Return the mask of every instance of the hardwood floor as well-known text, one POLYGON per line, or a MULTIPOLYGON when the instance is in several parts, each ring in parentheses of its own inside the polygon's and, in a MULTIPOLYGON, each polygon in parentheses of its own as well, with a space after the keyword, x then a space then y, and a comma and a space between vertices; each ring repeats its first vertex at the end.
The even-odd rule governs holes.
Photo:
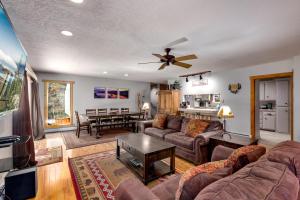
MULTIPOLYGON (((33 199, 40 200, 69 200, 76 199, 75 193, 69 170, 68 163, 68 157, 76 157, 105 151, 112 150, 116 148, 116 143, 114 142, 106 143, 90 146, 67 150, 60 133, 56 133, 54 134, 48 134, 45 139, 35 142, 35 148, 40 149, 48 147, 62 146, 63 152, 63 162, 51 164, 49 165, 38 167, 38 189, 37 196, 33 199)), ((193 164, 183 160, 179 158, 176 158, 176 167, 181 171, 185 171, 190 168, 194 166, 193 164)))

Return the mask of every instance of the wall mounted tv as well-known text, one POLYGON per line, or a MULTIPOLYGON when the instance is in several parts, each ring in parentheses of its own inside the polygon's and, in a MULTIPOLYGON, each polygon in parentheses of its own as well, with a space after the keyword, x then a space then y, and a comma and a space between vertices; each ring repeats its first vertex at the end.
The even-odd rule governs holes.
POLYGON ((14 29, 10 20, 0 0, 0 116, 7 112, 17 109, 19 105, 19 101, 21 93, 22 85, 27 57, 27 55, 16 35, 14 29))

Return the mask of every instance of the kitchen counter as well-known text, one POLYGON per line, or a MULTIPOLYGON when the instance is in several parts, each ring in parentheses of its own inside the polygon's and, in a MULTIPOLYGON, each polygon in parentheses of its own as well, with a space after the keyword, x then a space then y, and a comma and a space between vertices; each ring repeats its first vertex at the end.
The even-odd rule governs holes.
POLYGON ((212 116, 216 116, 218 112, 218 109, 216 108, 179 108, 180 113, 181 112, 193 114, 208 115, 212 116))

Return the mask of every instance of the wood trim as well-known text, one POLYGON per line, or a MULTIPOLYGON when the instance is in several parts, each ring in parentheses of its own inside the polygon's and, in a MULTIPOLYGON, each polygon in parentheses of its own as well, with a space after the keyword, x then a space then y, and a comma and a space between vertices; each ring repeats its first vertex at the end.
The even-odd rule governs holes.
POLYGON ((255 81, 260 80, 268 79, 283 78, 290 78, 290 111, 290 124, 290 128, 291 140, 295 139, 294 138, 294 73, 292 72, 285 72, 287 73, 282 73, 270 74, 262 75, 250 76, 250 104, 251 108, 250 110, 251 114, 250 121, 251 119, 250 128, 251 128, 250 133, 250 139, 254 139, 256 135, 255 128, 255 120, 256 122, 255 113, 256 109, 255 102, 256 92, 255 81))
POLYGON ((43 80, 44 84, 44 126, 46 129, 49 128, 57 128, 68 127, 72 127, 74 124, 74 95, 73 97, 74 90, 74 86, 75 82, 74 81, 56 80, 43 80), (48 84, 52 82, 65 83, 69 83, 70 85, 70 120, 70 124, 68 125, 60 125, 62 126, 56 125, 50 126, 47 124, 48 114, 48 91, 48 84))

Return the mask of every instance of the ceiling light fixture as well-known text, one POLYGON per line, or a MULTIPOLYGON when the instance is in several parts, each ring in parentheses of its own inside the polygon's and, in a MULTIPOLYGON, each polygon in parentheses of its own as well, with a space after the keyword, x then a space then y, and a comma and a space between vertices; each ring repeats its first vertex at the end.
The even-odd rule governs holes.
POLYGON ((72 1, 74 3, 80 4, 81 2, 82 4, 84 0, 69 0, 72 1))
POLYGON ((126 73, 126 74, 123 75, 126 77, 130 76, 126 73))
POLYGON ((70 36, 68 37, 73 36, 73 33, 69 31, 61 31, 61 34, 65 36, 70 36))
POLYGON ((104 70, 103 74, 107 74, 109 72, 105 71, 104 70))

